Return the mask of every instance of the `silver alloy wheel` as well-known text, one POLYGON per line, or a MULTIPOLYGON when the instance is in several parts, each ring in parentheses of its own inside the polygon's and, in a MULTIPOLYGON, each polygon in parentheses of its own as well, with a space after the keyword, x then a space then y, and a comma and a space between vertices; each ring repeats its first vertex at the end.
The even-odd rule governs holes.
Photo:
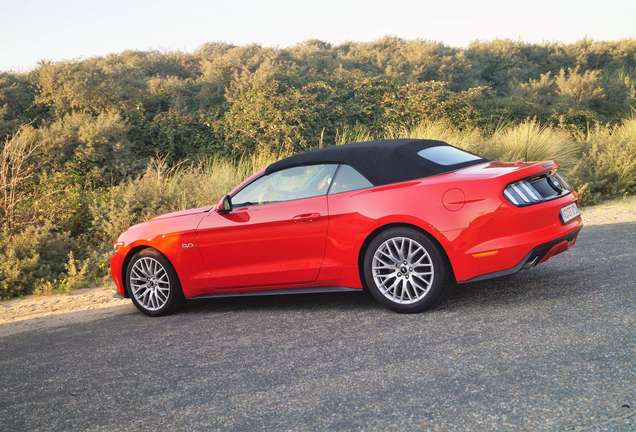
POLYGON ((393 237, 383 242, 375 251, 372 262, 372 274, 377 287, 386 298, 393 302, 401 304, 412 304, 424 298, 431 289, 434 278, 434 267, 430 255, 424 247, 414 240, 406 237, 393 237))
POLYGON ((129 283, 133 296, 142 307, 150 311, 156 311, 165 306, 168 301, 171 289, 169 277, 167 272, 163 265, 155 258, 145 256, 136 261, 131 269, 129 283))

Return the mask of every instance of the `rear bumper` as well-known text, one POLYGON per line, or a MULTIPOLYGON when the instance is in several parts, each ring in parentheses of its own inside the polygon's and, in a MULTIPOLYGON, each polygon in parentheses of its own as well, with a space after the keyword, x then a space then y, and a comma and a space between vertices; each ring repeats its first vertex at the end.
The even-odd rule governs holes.
POLYGON ((517 264, 513 267, 508 269, 480 275, 464 281, 457 281, 461 284, 482 281, 510 275, 514 274, 524 269, 533 267, 546 261, 553 256, 558 254, 564 252, 575 245, 581 227, 579 226, 576 230, 567 235, 539 245, 534 248, 517 264))
POLYGON ((557 253, 562 252, 572 246, 569 241, 563 241, 577 235, 583 224, 580 216, 564 224, 561 219, 560 209, 576 201, 574 193, 569 195, 546 202, 519 208, 504 202, 494 211, 483 213, 470 222, 469 227, 454 237, 449 255, 454 270, 456 281, 460 283, 490 278, 513 273, 523 267, 529 259, 537 258, 536 254, 542 254, 532 265, 546 260, 557 253))

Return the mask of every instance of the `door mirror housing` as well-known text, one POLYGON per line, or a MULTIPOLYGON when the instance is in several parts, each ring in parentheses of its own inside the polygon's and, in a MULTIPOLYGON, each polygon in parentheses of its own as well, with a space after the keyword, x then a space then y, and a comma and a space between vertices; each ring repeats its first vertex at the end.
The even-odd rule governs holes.
POLYGON ((217 207, 217 211, 221 213, 227 213, 231 212, 233 207, 230 195, 225 195, 217 207))

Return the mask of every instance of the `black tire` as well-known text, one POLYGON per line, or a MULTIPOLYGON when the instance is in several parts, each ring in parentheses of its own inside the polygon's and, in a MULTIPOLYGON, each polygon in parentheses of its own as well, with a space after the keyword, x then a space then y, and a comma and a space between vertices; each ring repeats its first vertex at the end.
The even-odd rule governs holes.
MULTIPOLYGON (((370 241, 364 255, 363 264, 363 273, 367 288, 375 299, 381 304, 394 311, 401 313, 416 313, 425 311, 437 303, 448 290, 451 281, 449 265, 439 248, 429 237, 416 229, 405 227, 394 227, 381 232, 370 241), (411 243, 415 249, 416 244, 422 247, 428 254, 428 258, 424 257, 422 261, 432 264, 432 276, 420 277, 428 266, 416 264, 412 267, 395 264, 395 279, 400 278, 399 287, 385 295, 376 282, 372 268, 374 257, 379 248, 386 247, 387 241, 392 239, 397 240, 400 246, 401 239, 408 239, 416 243, 405 242, 406 247, 411 243), (400 303, 401 299, 392 300, 388 297, 397 297, 397 292, 402 290, 401 283, 402 279, 417 281, 417 285, 427 289, 416 288, 412 282, 408 282, 406 291, 412 299, 402 299, 413 303, 400 303), (419 295, 423 296, 417 300, 419 295), (400 272, 405 269, 405 273, 400 272)), ((383 276, 377 280, 388 285, 393 285, 391 276, 383 276)), ((393 273, 393 269, 384 270, 375 270, 381 272, 393 273)), ((412 259, 414 261, 423 256, 423 252, 412 259)), ((394 247, 395 256, 402 253, 394 247)), ((390 263, 389 268, 393 265, 394 260, 386 259, 390 263)), ((408 255, 403 252, 401 256, 408 255)), ((393 243, 389 242, 389 246, 393 243)))
POLYGON ((160 253, 154 249, 148 248, 136 253, 129 262, 126 271, 125 279, 127 292, 133 303, 142 313, 154 317, 167 315, 176 311, 184 303, 184 299, 181 287, 176 273, 170 262, 160 253), (155 286, 150 291, 149 296, 145 297, 143 295, 147 289, 142 288, 136 289, 134 285, 141 282, 136 276, 140 276, 139 270, 148 268, 143 266, 148 264, 155 266, 160 265, 165 273, 157 272, 162 275, 160 281, 155 280, 151 282, 155 286), (156 295, 153 308, 153 300, 147 300, 151 297, 153 289, 156 290, 156 295), (163 281, 167 278, 169 284, 168 286, 163 281), (147 307, 144 303, 149 303, 147 307), (169 291, 165 290, 167 286, 169 291))

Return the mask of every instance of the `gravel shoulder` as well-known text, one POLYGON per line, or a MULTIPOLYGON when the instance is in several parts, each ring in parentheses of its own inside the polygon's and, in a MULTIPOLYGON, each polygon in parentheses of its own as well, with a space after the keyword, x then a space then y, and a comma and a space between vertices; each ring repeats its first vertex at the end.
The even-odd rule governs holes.
POLYGON ((0 303, 0 324, 18 321, 28 320, 72 312, 85 311, 94 311, 106 308, 123 305, 130 301, 113 297, 114 290, 109 287, 99 287, 97 288, 89 288, 76 290, 69 294, 57 294, 37 296, 32 295, 17 299, 5 300, 0 303))
POLYGON ((624 199, 610 201, 594 206, 582 208, 584 224, 588 226, 610 224, 627 223, 636 222, 636 196, 632 196, 624 199))

